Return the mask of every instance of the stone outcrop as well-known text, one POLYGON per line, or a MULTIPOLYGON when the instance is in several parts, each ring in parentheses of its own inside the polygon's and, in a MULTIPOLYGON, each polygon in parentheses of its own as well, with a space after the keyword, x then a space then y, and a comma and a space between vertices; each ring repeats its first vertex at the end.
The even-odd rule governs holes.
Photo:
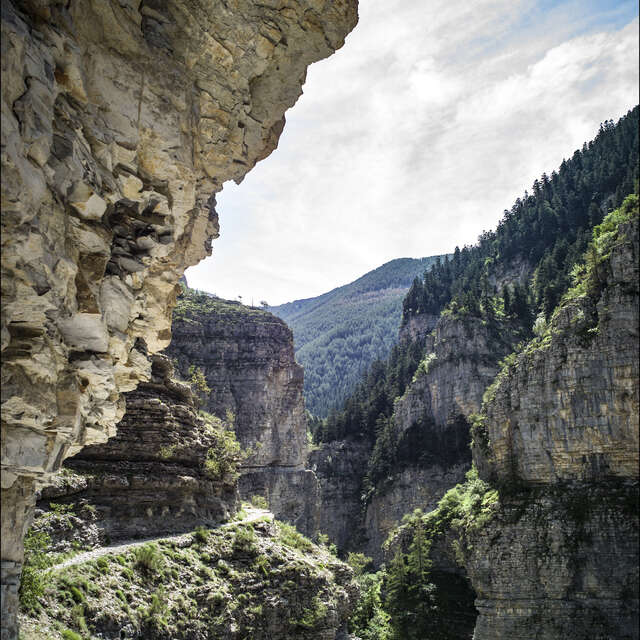
POLYGON ((422 339, 426 339, 436 326, 439 316, 434 314, 414 314, 409 317, 406 322, 401 325, 399 332, 399 341, 407 341, 409 342, 422 339))
POLYGON ((2 409, 2 560, 7 571, 7 590, 3 590, 3 637, 15 638, 13 577, 22 557, 21 532, 27 527, 35 478, 43 481, 82 446, 112 437, 125 408, 121 395, 150 376, 148 354, 168 345, 175 285, 185 268, 207 255, 218 229, 214 195, 228 179, 239 180, 275 147, 284 124, 284 113, 299 97, 307 66, 341 46, 357 19, 355 0, 268 4, 212 2, 91 0, 75 3, 40 0, 7 1, 2 3, 2 305, 1 327, 3 404, 2 409))
POLYGON ((404 515, 418 508, 429 512, 450 488, 463 481, 471 462, 468 416, 480 410, 484 391, 499 370, 498 361, 511 351, 521 337, 516 324, 508 320, 487 319, 456 313, 445 313, 435 322, 429 315, 413 316, 401 331, 400 339, 410 340, 414 335, 418 340, 431 327, 425 341, 424 358, 403 396, 396 401, 393 416, 398 442, 398 458, 402 466, 394 476, 377 485, 367 501, 364 519, 368 541, 366 551, 379 564, 383 558, 382 544, 404 515))
POLYGON ((465 555, 464 563, 477 597, 475 603, 478 613, 474 638, 480 640, 499 638, 530 640, 535 629, 535 637, 544 640, 567 638, 578 640, 605 639, 638 640, 638 497, 637 486, 604 482, 599 485, 567 485, 505 500, 498 513, 487 526, 467 538, 469 549, 465 555))
POLYGON ((499 637, 530 638, 533 627, 539 639, 638 638, 638 301, 638 215, 636 211, 613 231, 602 231, 604 248, 591 249, 588 276, 554 313, 547 332, 537 338, 506 366, 488 391, 481 421, 474 426, 474 459, 482 477, 503 487, 500 508, 490 523, 470 536, 465 564, 478 597, 479 615, 474 638, 481 640, 499 637))
POLYGON ((479 438, 474 455, 479 469, 487 478, 504 482, 513 478, 528 484, 551 484, 564 480, 595 480, 605 477, 638 477, 638 435, 639 396, 638 329, 640 319, 638 308, 638 251, 637 222, 624 225, 619 231, 620 239, 606 263, 599 268, 602 294, 578 297, 562 305, 555 313, 546 335, 530 344, 499 377, 490 393, 490 402, 486 405, 484 444, 479 438))
POLYGON ((175 310, 172 341, 166 352, 177 364, 184 378, 188 378, 196 368, 202 371, 210 390, 202 396, 203 409, 222 418, 232 414, 235 433, 242 446, 250 455, 243 461, 239 488, 242 498, 249 498, 255 494, 264 495, 276 517, 295 524, 303 532, 310 534, 314 531, 313 517, 317 496, 317 482, 313 473, 306 469, 307 446, 307 429, 303 396, 303 370, 295 361, 292 332, 283 321, 268 312, 185 289, 175 310))
POLYGON ((383 492, 373 493, 366 507, 364 522, 367 543, 364 551, 378 566, 384 559, 383 544, 402 520, 403 516, 417 508, 427 512, 435 508, 438 502, 449 489, 463 480, 469 464, 460 463, 449 466, 432 465, 427 468, 413 467, 406 468, 396 475, 383 492))
POLYGON ((480 409, 484 391, 498 372, 498 362, 512 351, 520 336, 516 328, 506 321, 500 322, 493 318, 486 319, 458 313, 445 313, 440 317, 433 330, 427 337, 424 351, 425 356, 412 382, 397 403, 394 412, 394 421, 401 432, 407 430, 414 424, 425 420, 431 420, 438 430, 445 430, 461 417, 466 418, 480 409))
MULTIPOLYGON (((57 477, 54 484, 43 489, 38 506, 45 510, 50 502, 72 505, 73 510, 91 515, 87 523, 89 529, 97 528, 100 541, 150 537, 191 530, 200 525, 211 526, 230 517, 237 504, 236 476, 230 472, 217 475, 206 470, 207 454, 210 449, 217 452, 223 424, 215 425, 198 416, 190 387, 173 379, 171 362, 165 356, 155 355, 153 359, 151 380, 140 384, 137 390, 126 394, 127 412, 118 426, 118 434, 103 444, 87 446, 77 455, 65 461, 65 473, 57 477), (90 504, 88 512, 82 507, 90 504)), ((55 542, 61 531, 50 531, 55 542)))

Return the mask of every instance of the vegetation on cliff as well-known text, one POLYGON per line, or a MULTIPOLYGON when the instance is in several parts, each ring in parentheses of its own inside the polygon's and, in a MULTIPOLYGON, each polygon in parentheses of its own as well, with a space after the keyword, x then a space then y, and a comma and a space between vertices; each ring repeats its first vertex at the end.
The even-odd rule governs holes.
POLYGON ((395 342, 401 318, 402 301, 413 280, 447 256, 433 256, 419 259, 404 258, 393 260, 364 275, 353 282, 317 297, 296 301, 270 308, 272 312, 287 322, 294 334, 296 358, 305 370, 304 392, 307 409, 315 416, 323 417, 339 406, 354 388, 362 375, 374 361, 386 358, 395 342))
MULTIPOLYGON (((608 477, 606 462, 596 484, 582 478, 573 483, 530 486, 516 475, 514 466, 509 476, 488 482, 480 478, 475 467, 467 474, 465 482, 450 489, 427 515, 418 510, 407 516, 386 542, 389 564, 375 578, 384 597, 375 602, 381 611, 376 619, 384 618, 388 624, 383 634, 374 638, 449 638, 450 619, 457 604, 446 596, 453 586, 431 570, 433 548, 462 567, 488 561, 487 550, 501 536, 517 536, 530 531, 535 522, 534 538, 539 539, 545 530, 535 557, 576 568, 587 562, 598 564, 588 554, 606 520, 621 529, 637 529, 638 505, 637 480, 608 477), (482 560, 474 556, 474 547, 479 541, 483 544, 482 560), (420 589, 423 597, 419 600, 411 595, 420 589), (416 571, 416 566, 427 568, 423 572, 416 571), (424 551, 424 563, 418 553, 424 551), (556 534, 547 532, 553 527, 556 534)), ((608 214, 601 223, 593 228, 587 250, 571 272, 572 286, 552 313, 548 323, 542 318, 534 338, 504 360, 495 381, 486 391, 482 412, 471 417, 474 459, 492 458, 492 443, 488 434, 487 406, 495 401, 496 393, 502 388, 506 394, 521 370, 532 371, 530 358, 563 339, 575 349, 586 349, 599 329, 597 305, 609 283, 612 257, 617 248, 630 244, 628 234, 637 234, 639 195, 633 194, 625 198, 621 206, 608 214), (558 326, 558 318, 578 304, 577 322, 558 326)), ((613 623, 604 619, 596 607, 584 615, 592 616, 599 629, 611 629, 613 623)), ((620 591, 628 595, 633 581, 621 570, 620 575, 625 575, 620 591)), ((515 554, 513 541, 503 547, 502 553, 515 554)), ((637 291, 637 282, 628 281, 621 286, 637 291)), ((378 626, 372 613, 369 617, 373 629, 378 626)), ((358 619, 358 625, 366 629, 369 622, 358 619)), ((497 565, 488 571, 498 574, 502 569, 497 565)), ((627 622, 625 616, 619 616, 622 629, 627 622)), ((526 615, 522 625, 532 624, 526 615)), ((575 590, 581 589, 577 576, 575 590)), ((609 577, 610 567, 602 574, 609 577)), ((622 543, 623 553, 630 553, 622 543)), ((589 627, 576 620, 578 626, 589 627)))
MULTIPOLYGON (((631 193, 638 178, 638 123, 639 107, 637 106, 615 124, 606 120, 595 139, 576 151, 569 160, 563 160, 559 169, 534 181, 531 194, 525 192, 504 215, 495 232, 486 232, 481 235, 477 245, 456 250, 451 261, 447 260, 415 280, 403 303, 403 323, 416 314, 439 314, 451 301, 475 310, 483 298, 494 294, 491 276, 518 260, 535 268, 535 274, 526 294, 529 302, 549 316, 569 284, 569 270, 585 250, 593 226, 599 224, 606 213, 620 205, 627 194, 631 193)), ((516 288, 516 295, 522 298, 522 291, 516 288)))
MULTIPOLYGON (((495 367, 505 351, 504 336, 508 335, 513 345, 505 349, 508 354, 519 342, 523 348, 535 334, 542 334, 554 308, 571 285, 572 269, 587 248, 594 227, 608 229, 612 218, 602 219, 631 192, 638 177, 638 106, 617 122, 606 121, 593 141, 585 145, 555 171, 534 182, 532 194, 517 199, 510 211, 506 211, 496 231, 484 233, 475 246, 456 250, 452 258, 440 261, 420 279, 415 280, 404 301, 403 323, 427 313, 448 316, 464 330, 477 321, 484 325, 489 340, 495 340, 494 361, 485 363, 495 367)), ((377 487, 402 466, 430 460, 429 451, 435 444, 410 440, 410 433, 399 434, 393 419, 394 407, 415 376, 424 375, 427 368, 441 366, 442 362, 428 362, 429 354, 422 353, 423 344, 398 344, 387 360, 373 365, 340 410, 330 414, 324 422, 315 424, 315 441, 330 441, 334 439, 368 437, 373 446, 367 472, 368 486, 377 487)), ((428 424, 429 416, 425 416, 423 426, 428 424)))
POLYGON ((422 640, 427 637, 436 640, 459 640, 457 626, 451 624, 451 617, 473 616, 473 602, 468 596, 470 591, 459 577, 433 569, 432 549, 445 534, 453 531, 454 547, 453 552, 461 562, 467 533, 482 526, 493 518, 498 504, 498 493, 478 477, 476 470, 472 469, 467 475, 466 482, 453 488, 440 500, 436 509, 425 514, 419 508, 404 517, 401 525, 390 536, 386 544, 388 562, 379 572, 366 572, 369 566, 363 554, 350 554, 349 563, 354 567, 361 590, 361 596, 350 622, 350 630, 364 640, 422 640))
POLYGON ((22 637, 26 640, 62 638, 141 637, 152 639, 224 638, 316 639, 333 628, 333 634, 346 617, 357 591, 350 568, 336 558, 324 547, 315 545, 286 524, 274 522, 265 516, 251 522, 230 523, 213 530, 199 529, 192 533, 134 547, 123 548, 76 565, 51 569, 47 576, 47 583, 30 608, 23 614, 22 637))
POLYGON ((230 322, 235 322, 239 321, 248 314, 252 314, 266 322, 279 322, 272 314, 262 309, 244 305, 237 301, 221 299, 211 294, 192 289, 180 284, 180 290, 173 313, 173 321, 179 320, 185 322, 198 322, 204 314, 214 314, 223 321, 230 322))

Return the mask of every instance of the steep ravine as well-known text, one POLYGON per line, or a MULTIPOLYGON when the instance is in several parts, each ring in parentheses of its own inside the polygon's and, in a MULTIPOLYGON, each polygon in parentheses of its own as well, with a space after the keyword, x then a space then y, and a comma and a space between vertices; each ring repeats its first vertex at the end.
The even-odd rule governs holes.
POLYGON ((238 181, 276 146, 284 124, 284 113, 298 98, 308 65, 338 49, 357 20, 356 0, 314 3, 313 7, 293 0, 278 8, 252 2, 192 4, 181 1, 132 3, 107 0, 65 3, 43 0, 8 0, 2 4, 2 391, 2 639, 15 639, 16 591, 22 556, 22 537, 31 515, 35 481, 43 482, 81 447, 111 437, 125 409, 121 394, 150 377, 148 354, 167 346, 176 282, 186 268, 207 255, 218 229, 214 195, 229 178, 238 181))
MULTIPOLYGON (((26 638, 57 638, 66 630, 107 638, 218 638, 224 630, 228 638, 336 638, 354 607, 358 591, 349 567, 333 556, 326 546, 314 545, 285 523, 266 524, 274 515, 263 510, 265 518, 247 518, 244 507, 239 512, 238 479, 244 498, 259 495, 267 499, 278 517, 315 530, 312 517, 317 503, 317 480, 313 472, 300 467, 258 466, 239 467, 246 462, 233 430, 249 444, 271 440, 273 402, 281 409, 274 415, 305 443, 305 419, 291 421, 301 403, 301 376, 286 374, 300 370, 291 357, 293 344, 290 331, 271 314, 204 296, 187 341, 202 349, 199 362, 222 389, 223 380, 231 381, 236 415, 256 421, 236 421, 226 403, 208 407, 225 416, 225 420, 196 408, 205 399, 197 386, 178 381, 170 359, 164 355, 153 356, 152 379, 126 395, 127 409, 116 436, 104 444, 88 446, 66 462, 54 485, 41 490, 32 535, 48 534, 47 553, 92 550, 59 562, 46 580, 47 587, 23 613, 26 638), (142 555, 151 553, 147 541, 156 545, 154 566, 145 568, 142 555), (206 354, 194 338, 205 325, 208 329, 206 354), (266 384, 267 379, 289 379, 296 393, 286 393, 289 387, 266 384), (300 479, 312 484, 313 492, 300 485, 300 479), (211 328, 225 326, 227 330, 214 335, 211 328), (69 597, 79 599, 69 611, 69 597), (211 357, 222 352, 227 356, 222 360, 211 357), (121 546, 133 539, 136 545, 121 546)), ((195 296, 186 291, 176 311, 178 328, 186 299, 193 304, 195 296)), ((283 448, 280 454, 285 460, 306 451, 288 452, 283 448)), ((272 445, 271 455, 279 455, 279 441, 272 445)))

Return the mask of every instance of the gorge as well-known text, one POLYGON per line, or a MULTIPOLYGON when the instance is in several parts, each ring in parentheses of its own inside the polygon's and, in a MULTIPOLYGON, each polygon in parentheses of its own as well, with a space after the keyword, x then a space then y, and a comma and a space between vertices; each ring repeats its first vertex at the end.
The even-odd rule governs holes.
POLYGON ((470 639, 638 639, 638 308, 638 106, 598 135, 506 211, 495 232, 439 261, 415 281, 405 297, 398 339, 386 360, 373 363, 340 408, 321 420, 305 412, 303 368, 296 362, 292 330, 272 313, 191 289, 179 281, 186 267, 205 257, 219 230, 214 197, 227 179, 238 180, 277 146, 286 111, 298 98, 308 65, 338 49, 358 19, 356 2, 167 2, 11 0, 2 5, 2 277, 2 640, 116 638, 389 640, 470 639))

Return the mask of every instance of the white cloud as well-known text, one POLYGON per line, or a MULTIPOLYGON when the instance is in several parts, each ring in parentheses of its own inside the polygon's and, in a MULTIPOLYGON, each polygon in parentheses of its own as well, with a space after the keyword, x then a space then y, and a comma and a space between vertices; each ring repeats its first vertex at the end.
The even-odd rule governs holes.
POLYGON ((368 0, 361 2, 360 23, 340 52, 310 68, 304 94, 288 116, 278 150, 254 169, 240 186, 226 185, 218 200, 222 237, 214 243, 214 255, 186 273, 191 284, 229 298, 242 294, 245 301, 267 299, 271 304, 316 295, 348 281, 394 257, 428 255, 450 251, 458 244, 473 243, 481 230, 493 228, 504 210, 544 171, 550 171, 596 133, 600 121, 622 115, 638 101, 638 22, 629 18, 630 8, 598 13, 588 2, 567 1, 542 12, 534 0, 480 0, 473 3, 444 1, 368 0))

